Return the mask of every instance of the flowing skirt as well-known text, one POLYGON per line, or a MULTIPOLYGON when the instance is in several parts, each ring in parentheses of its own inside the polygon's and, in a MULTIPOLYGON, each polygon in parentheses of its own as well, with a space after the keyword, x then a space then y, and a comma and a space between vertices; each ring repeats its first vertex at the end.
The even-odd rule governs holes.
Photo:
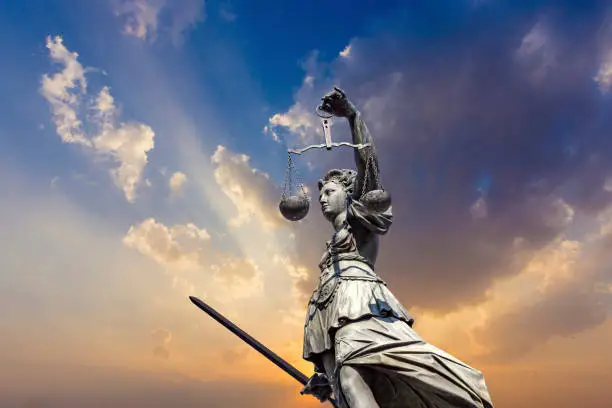
POLYGON ((393 317, 372 317, 363 320, 352 322, 338 329, 334 335, 335 367, 333 388, 341 407, 348 407, 340 392, 339 371, 342 366, 349 365, 357 369, 367 382, 381 408, 489 408, 493 407, 482 373, 460 361, 454 357, 426 342, 405 322, 393 317))

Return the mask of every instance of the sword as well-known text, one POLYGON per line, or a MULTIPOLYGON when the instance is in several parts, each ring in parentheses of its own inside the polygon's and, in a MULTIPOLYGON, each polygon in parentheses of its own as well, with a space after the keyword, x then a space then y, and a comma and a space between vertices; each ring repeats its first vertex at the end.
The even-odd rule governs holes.
MULTIPOLYGON (((211 307, 198 298, 193 296, 189 296, 190 301, 201 310, 205 312, 218 322, 268 359, 303 385, 307 384, 309 378, 304 374, 251 336, 238 327, 211 307)), ((336 401, 330 397, 329 400, 334 407, 338 407, 336 401)))

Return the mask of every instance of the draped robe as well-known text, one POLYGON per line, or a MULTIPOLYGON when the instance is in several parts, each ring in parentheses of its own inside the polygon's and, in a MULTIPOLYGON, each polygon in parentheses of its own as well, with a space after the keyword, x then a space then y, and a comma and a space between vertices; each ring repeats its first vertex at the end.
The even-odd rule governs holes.
POLYGON ((412 328, 414 319, 387 287, 385 283, 374 271, 374 261, 360 254, 355 233, 384 235, 392 223, 391 208, 382 214, 370 213, 358 200, 349 200, 347 211, 347 220, 330 241, 319 265, 321 272, 318 286, 309 302, 304 331, 304 344, 303 357, 315 364, 315 371, 325 373, 321 357, 323 353, 333 353, 335 361, 333 372, 327 372, 332 388, 341 407, 348 407, 341 391, 339 372, 342 367, 349 365, 357 368, 370 387, 381 408, 489 408, 493 406, 482 373, 423 340, 412 328))

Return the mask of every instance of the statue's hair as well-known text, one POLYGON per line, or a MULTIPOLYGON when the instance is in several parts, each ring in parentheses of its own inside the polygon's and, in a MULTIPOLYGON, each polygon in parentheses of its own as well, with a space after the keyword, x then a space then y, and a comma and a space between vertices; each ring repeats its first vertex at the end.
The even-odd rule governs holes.
POLYGON ((332 169, 327 172, 323 179, 318 180, 318 186, 319 192, 327 182, 335 182, 341 185, 344 189, 347 194, 351 195, 354 193, 357 176, 357 171, 350 169, 332 169))

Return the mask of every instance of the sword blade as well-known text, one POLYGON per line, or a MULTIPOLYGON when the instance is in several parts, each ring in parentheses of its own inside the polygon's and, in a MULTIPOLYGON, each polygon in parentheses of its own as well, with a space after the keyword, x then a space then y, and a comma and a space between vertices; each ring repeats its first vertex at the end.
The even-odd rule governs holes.
POLYGON ((241 339, 295 379, 304 385, 308 382, 308 377, 272 351, 238 327, 211 307, 198 298, 191 295, 189 298, 193 304, 206 313, 241 339))

